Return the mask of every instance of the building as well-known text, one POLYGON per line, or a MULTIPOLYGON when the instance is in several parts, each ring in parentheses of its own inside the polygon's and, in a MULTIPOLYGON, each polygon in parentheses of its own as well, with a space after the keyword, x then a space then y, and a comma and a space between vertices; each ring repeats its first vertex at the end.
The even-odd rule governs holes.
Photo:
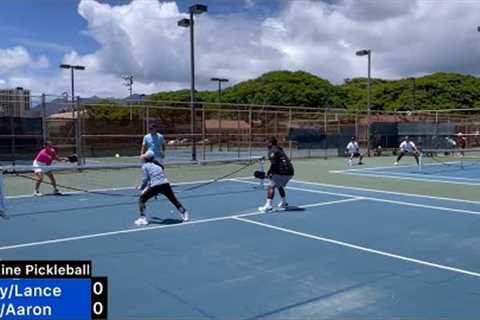
POLYGON ((30 97, 30 90, 18 87, 14 89, 0 89, 0 116, 4 116, 23 117, 27 116, 28 112, 30 109, 31 100, 30 97))

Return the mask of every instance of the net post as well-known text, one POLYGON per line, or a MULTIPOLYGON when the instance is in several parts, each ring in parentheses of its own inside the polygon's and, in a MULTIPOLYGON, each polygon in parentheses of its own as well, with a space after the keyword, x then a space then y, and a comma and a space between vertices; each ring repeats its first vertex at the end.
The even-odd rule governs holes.
POLYGON ((419 154, 419 160, 418 171, 421 172, 422 172, 423 166, 423 159, 424 155, 423 151, 420 151, 419 154))

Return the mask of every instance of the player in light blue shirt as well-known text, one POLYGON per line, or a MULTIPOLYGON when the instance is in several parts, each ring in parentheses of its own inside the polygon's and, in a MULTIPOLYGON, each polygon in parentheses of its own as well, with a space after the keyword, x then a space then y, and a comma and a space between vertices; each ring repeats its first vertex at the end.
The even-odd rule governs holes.
POLYGON ((144 136, 140 153, 141 156, 148 151, 153 152, 155 160, 159 162, 163 162, 163 158, 165 157, 165 139, 161 134, 157 132, 157 128, 154 124, 149 127, 149 133, 144 136))

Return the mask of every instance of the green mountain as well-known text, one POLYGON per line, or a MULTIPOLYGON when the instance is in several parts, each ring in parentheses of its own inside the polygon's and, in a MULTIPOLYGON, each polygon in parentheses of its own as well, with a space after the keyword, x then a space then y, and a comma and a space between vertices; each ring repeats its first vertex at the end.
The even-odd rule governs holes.
MULTIPOLYGON (((242 82, 227 88, 222 92, 221 101, 225 103, 268 105, 343 108, 353 111, 367 109, 367 78, 346 79, 342 85, 333 85, 329 81, 303 71, 273 71, 254 79, 242 82)), ((372 79, 372 93, 371 102, 372 110, 404 111, 408 110, 431 109, 474 108, 480 107, 480 79, 475 76, 452 73, 437 73, 416 78, 415 81, 408 79, 392 80, 372 79)), ((185 89, 176 91, 159 92, 145 98, 149 100, 190 102, 190 91, 185 89)), ((123 118, 127 112, 113 112, 107 101, 102 101, 102 107, 90 109, 89 115, 104 118, 123 118)), ((197 91, 197 102, 218 102, 218 91, 197 91)))

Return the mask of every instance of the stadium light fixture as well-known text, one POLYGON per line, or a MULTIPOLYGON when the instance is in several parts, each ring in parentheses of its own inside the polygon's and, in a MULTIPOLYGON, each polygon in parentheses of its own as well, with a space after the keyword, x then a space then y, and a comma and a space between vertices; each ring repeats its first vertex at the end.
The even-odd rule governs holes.
POLYGON ((74 70, 85 70, 86 68, 85 66, 79 65, 62 64, 61 63, 60 68, 65 69, 70 69, 71 71, 71 90, 72 106, 75 101, 74 81, 74 70))
POLYGON ((195 72, 194 49, 194 15, 197 14, 197 15, 208 11, 208 6, 200 4, 196 4, 189 7, 189 12, 190 18, 183 18, 177 22, 177 26, 181 27, 185 27, 190 29, 190 53, 191 75, 191 124, 192 146, 192 160, 196 162, 196 134, 195 136, 196 128, 196 118, 195 91, 195 72))
POLYGON ((223 82, 227 82, 230 80, 225 78, 220 78, 214 77, 209 80, 218 82, 218 102, 221 103, 221 83, 223 82))
POLYGON ((177 26, 182 27, 190 27, 190 19, 186 18, 182 19, 177 22, 177 26))

